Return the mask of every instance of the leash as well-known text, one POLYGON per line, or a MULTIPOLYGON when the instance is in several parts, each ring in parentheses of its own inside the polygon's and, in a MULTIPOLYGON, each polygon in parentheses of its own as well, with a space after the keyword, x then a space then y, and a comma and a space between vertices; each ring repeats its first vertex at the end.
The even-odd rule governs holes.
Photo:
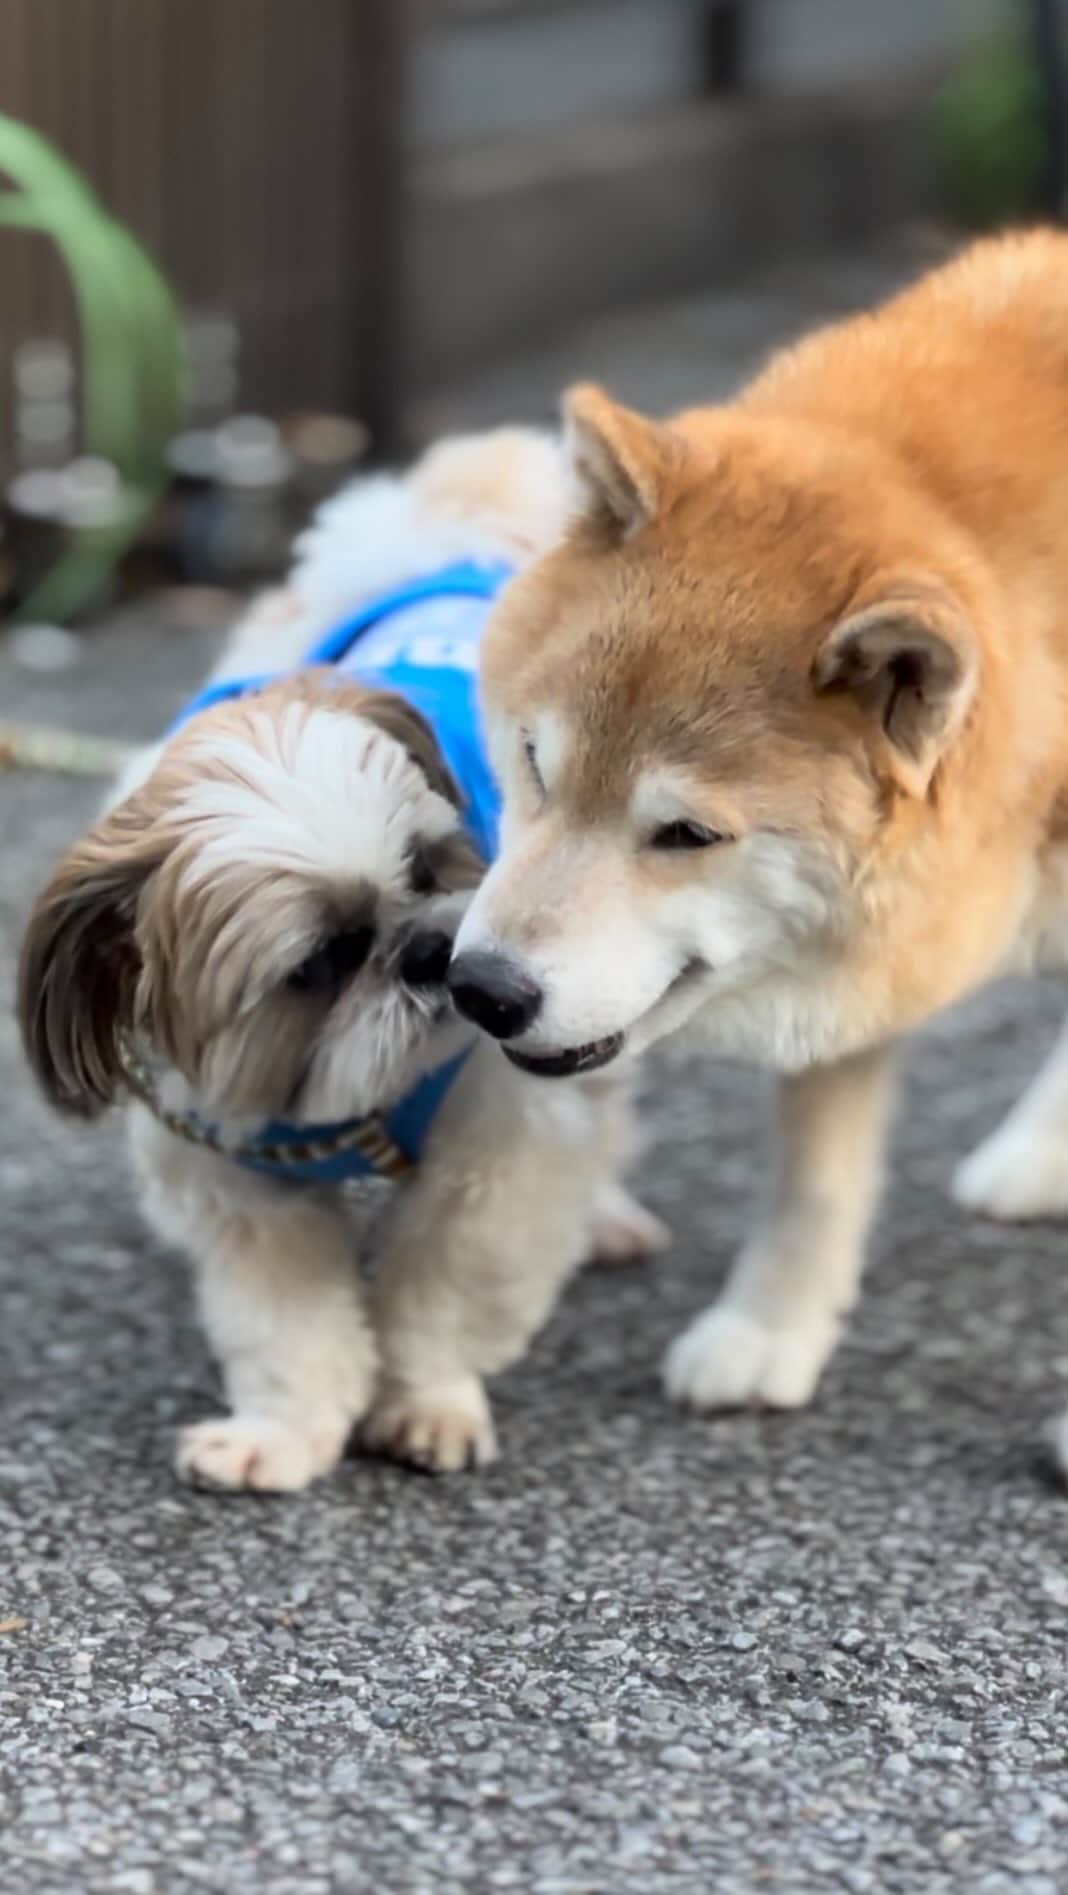
POLYGON ((0 725, 0 771, 23 769, 66 775, 92 777, 108 777, 124 766, 136 753, 137 745, 50 727, 7 723, 0 725))

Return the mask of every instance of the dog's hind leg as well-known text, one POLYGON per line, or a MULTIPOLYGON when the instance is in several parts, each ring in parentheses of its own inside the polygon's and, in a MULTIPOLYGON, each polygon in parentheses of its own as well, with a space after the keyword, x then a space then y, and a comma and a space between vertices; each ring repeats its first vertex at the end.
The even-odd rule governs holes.
POLYGON ((593 1263, 611 1265, 641 1260, 668 1249, 672 1236, 669 1226, 634 1197, 622 1180, 636 1161, 641 1148, 640 1120, 635 1105, 635 1074, 629 1070, 621 1074, 612 1069, 581 1082, 598 1109, 599 1148, 602 1155, 603 1177, 594 1195, 589 1257, 593 1263))
POLYGON ((958 1167, 952 1183, 953 1196, 963 1208, 1005 1221, 1063 1217, 1068 1214, 1068 1029, 1066 1025, 1043 1067, 997 1129, 958 1167))
POLYGON ((620 1181, 613 1179, 605 1183, 598 1192, 594 1204, 591 1249, 591 1261, 598 1264, 613 1264, 638 1261, 664 1251, 671 1243, 671 1232, 667 1224, 632 1195, 620 1181))
POLYGON ((892 1092, 893 1061, 885 1050, 877 1049, 785 1080, 782 1091, 782 1146, 772 1211, 740 1254, 719 1301, 695 1320, 671 1346, 665 1363, 665 1387, 674 1400, 700 1410, 753 1404, 789 1408, 809 1401, 855 1299, 864 1258, 865 1240, 880 1185, 886 1119, 892 1092))
POLYGON ((416 1178, 398 1194, 387 1229, 384 1268, 374 1288, 374 1309, 381 1366, 379 1391, 364 1433, 369 1444, 433 1471, 450 1471, 490 1462, 496 1455, 495 1433, 483 1380, 513 1363, 548 1316, 566 1279, 589 1254, 595 1200, 615 1171, 616 1149, 610 1102, 593 1098, 578 1085, 557 1087, 517 1074, 488 1043, 478 1047, 448 1102, 416 1178))

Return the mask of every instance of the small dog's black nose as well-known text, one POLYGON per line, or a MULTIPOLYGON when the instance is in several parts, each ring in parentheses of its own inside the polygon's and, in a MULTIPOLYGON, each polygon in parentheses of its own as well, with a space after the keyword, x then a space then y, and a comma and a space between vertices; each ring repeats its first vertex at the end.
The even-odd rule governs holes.
POLYGON ((452 961, 448 981, 455 1005, 459 1011, 493 1037, 502 1041, 517 1037, 532 1025, 541 1007, 543 995, 540 985, 503 956, 490 952, 470 951, 459 955, 452 961))
POLYGON ((430 930, 414 934, 404 948, 400 965, 401 978, 410 987, 441 986, 445 983, 454 944, 451 936, 440 930, 430 930))

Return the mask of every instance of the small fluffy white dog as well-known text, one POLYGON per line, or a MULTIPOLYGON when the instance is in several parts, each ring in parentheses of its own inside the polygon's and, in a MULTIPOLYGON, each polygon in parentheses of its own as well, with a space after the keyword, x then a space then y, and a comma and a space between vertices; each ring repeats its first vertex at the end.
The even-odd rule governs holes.
POLYGON ((332 1467, 373 1402, 368 1438, 404 1456, 442 1470, 492 1458, 494 1433, 481 1378, 513 1360, 550 1308, 563 1277, 594 1249, 618 1257, 655 1246, 660 1228, 616 1183, 630 1141, 626 1097, 602 1078, 551 1089, 521 1076, 456 1016, 444 984, 452 942, 469 892, 479 881, 479 755, 443 742, 411 700, 386 689, 398 662, 435 689, 473 693, 477 631, 503 573, 547 549, 560 531, 566 492, 557 443, 541 433, 510 430, 443 443, 407 477, 360 481, 328 505, 302 543, 289 586, 260 601, 236 631, 212 684, 164 742, 138 760, 99 822, 68 852, 39 898, 26 932, 20 974, 20 1014, 29 1060, 53 1104, 84 1114, 125 1096, 147 1218, 195 1264, 202 1320, 222 1366, 231 1414, 182 1431, 177 1466, 186 1477, 221 1486, 294 1490, 332 1467), (352 1168, 402 1176, 387 1218, 382 1275, 365 1289, 337 1184, 352 1168), (342 668, 307 667, 305 655, 354 614, 360 630, 342 668))

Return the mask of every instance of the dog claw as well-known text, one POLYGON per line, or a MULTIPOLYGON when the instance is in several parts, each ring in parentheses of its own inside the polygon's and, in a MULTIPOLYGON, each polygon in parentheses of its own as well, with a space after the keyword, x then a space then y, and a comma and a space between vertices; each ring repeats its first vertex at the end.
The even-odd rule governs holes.
POLYGON ((473 1377, 432 1390, 384 1395, 375 1405, 362 1430, 363 1444, 428 1472, 458 1472, 491 1464, 498 1452, 490 1407, 480 1383, 473 1377))

